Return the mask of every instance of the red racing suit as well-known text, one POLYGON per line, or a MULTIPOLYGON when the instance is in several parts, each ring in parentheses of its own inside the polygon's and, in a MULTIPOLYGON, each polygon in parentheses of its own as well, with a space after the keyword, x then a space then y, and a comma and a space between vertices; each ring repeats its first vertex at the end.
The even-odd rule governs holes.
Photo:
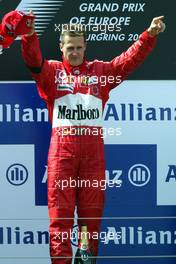
MULTIPOLYGON (((41 53, 38 39, 35 33, 31 36, 22 38, 22 54, 26 65, 30 68, 33 77, 36 83, 39 94, 46 103, 49 111, 49 116, 52 123, 52 131, 48 159, 48 203, 50 222, 50 252, 52 264, 67 263, 71 263, 72 252, 71 248, 70 237, 66 238, 66 234, 69 234, 73 224, 75 204, 77 205, 78 221, 79 227, 82 223, 87 225, 89 233, 99 232, 100 222, 102 215, 104 200, 104 192, 99 183, 105 179, 104 147, 102 133, 101 134, 103 108, 109 96, 109 92, 119 84, 119 78, 122 81, 134 70, 141 64, 154 47, 157 38, 150 37, 147 30, 140 35, 138 40, 125 52, 108 62, 105 62, 96 60, 89 62, 85 60, 80 66, 72 67, 67 60, 57 61, 43 59, 41 53), (102 75, 106 77, 106 85, 101 80, 102 75), (65 240, 62 235, 65 231, 65 240), (81 133, 79 129, 83 129, 81 133), (82 179, 82 186, 80 183, 82 179)), ((97 255, 98 245, 98 240, 92 239, 90 234, 90 247, 94 254, 97 255)))

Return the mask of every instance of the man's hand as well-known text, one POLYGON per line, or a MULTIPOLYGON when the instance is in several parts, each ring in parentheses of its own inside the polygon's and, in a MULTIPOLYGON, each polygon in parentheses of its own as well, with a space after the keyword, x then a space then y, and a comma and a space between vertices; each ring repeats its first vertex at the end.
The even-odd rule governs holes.
POLYGON ((150 26, 147 30, 150 36, 154 37, 159 34, 159 33, 164 32, 165 28, 166 28, 165 24, 162 20, 164 19, 164 16, 161 16, 157 17, 153 18, 153 19, 150 26))
MULTIPOLYGON (((35 30, 35 23, 34 19, 31 25, 30 24, 31 29, 30 33, 29 33, 24 36, 28 36, 26 37, 31 36, 34 34, 35 30)), ((34 16, 32 9, 29 14, 30 15, 34 16)))

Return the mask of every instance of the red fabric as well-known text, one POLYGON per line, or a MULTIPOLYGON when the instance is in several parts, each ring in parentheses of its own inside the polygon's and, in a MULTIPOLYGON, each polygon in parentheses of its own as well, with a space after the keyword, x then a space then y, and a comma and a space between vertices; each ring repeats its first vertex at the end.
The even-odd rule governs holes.
MULTIPOLYGON (((50 120, 53 120, 52 132, 48 160, 48 204, 50 220, 50 252, 52 259, 52 264, 71 264, 72 253, 71 248, 70 239, 61 240, 59 234, 68 233, 73 226, 74 211, 75 203, 78 207, 78 217, 84 218, 83 222, 79 219, 77 225, 86 224, 90 233, 99 232, 104 202, 104 191, 99 187, 82 188, 69 186, 63 189, 56 183, 64 180, 68 182, 70 178, 75 181, 80 180, 88 180, 92 183, 96 178, 98 182, 104 181, 105 177, 104 149, 101 135, 68 135, 61 136, 59 132, 61 129, 70 127, 75 128, 81 128, 85 125, 90 130, 91 128, 100 127, 99 120, 101 121, 103 108, 109 96, 109 92, 119 84, 115 82, 107 83, 104 87, 101 83, 95 84, 86 82, 74 83, 68 81, 65 86, 59 80, 59 73, 65 71, 67 76, 84 76, 88 78, 106 76, 121 76, 122 81, 142 63, 155 46, 156 38, 150 37, 148 33, 144 32, 140 36, 138 40, 125 52, 108 62, 95 60, 91 62, 84 61, 82 65, 75 67, 71 66, 65 59, 61 62, 44 60, 42 65, 42 55, 40 49, 39 43, 36 33, 29 37, 22 37, 22 52, 25 62, 31 69, 33 77, 36 81, 39 94, 46 102, 49 110, 50 120), (36 68, 40 69, 36 74, 36 68), (64 115, 64 106, 66 110, 64 115)), ((98 249, 98 241, 92 239, 90 242, 90 247, 94 254, 97 255, 98 249)))
MULTIPOLYGON (((74 68, 79 69, 81 74, 86 74, 99 76, 99 77, 103 75, 107 76, 111 75, 116 76, 121 76, 121 81, 127 78, 129 74, 135 70, 146 58, 155 46, 157 38, 149 35, 147 31, 144 31, 136 42, 130 46, 128 50, 124 52, 119 56, 117 56, 112 60, 107 62, 95 60, 87 63, 85 60, 83 64, 87 67, 82 67, 82 65, 74 68)), ((55 98, 62 97, 64 93, 57 90, 56 75, 56 71, 61 70, 65 70, 70 73, 73 71, 73 67, 65 60, 62 62, 55 60, 45 60, 40 74, 32 74, 32 75, 36 82, 38 91, 41 98, 45 100, 47 104, 49 112, 50 120, 52 120, 53 106, 55 98)), ((41 67, 42 63, 42 55, 40 49, 39 41, 36 34, 35 32, 32 36, 28 37, 22 36, 22 55, 26 64, 30 67, 41 67)), ((109 97, 109 91, 114 88, 118 86, 120 83, 113 82, 115 83, 109 83, 105 86, 101 87, 102 102, 104 106, 109 97)), ((83 91, 88 92, 85 88, 83 91)))
POLYGON ((3 17, 2 22, 0 25, 0 44, 3 48, 7 48, 10 47, 16 37, 20 35, 28 34, 31 30, 32 21, 34 20, 34 16, 30 15, 27 15, 19 11, 17 11, 15 10, 8 13, 3 17))
POLYGON ((7 48, 13 43, 14 39, 14 37, 11 37, 5 34, 2 30, 2 25, 0 25, 0 44, 2 47, 3 48, 7 48))
MULTIPOLYGON (((79 230, 82 223, 86 224, 91 236, 95 232, 99 232, 104 202, 104 190, 93 186, 92 182, 96 180, 100 185, 105 179, 104 148, 103 143, 103 139, 98 136, 70 136, 58 137, 53 131, 48 160, 48 204, 50 220, 50 253, 52 258, 53 256, 52 264, 58 264, 71 263, 70 259, 64 259, 64 257, 71 258, 72 254, 70 239, 70 233, 73 225, 73 221, 75 205, 76 203, 78 209, 77 211, 79 218, 85 218, 78 220, 79 230), (70 182, 70 179, 76 182, 79 180, 79 182, 89 179, 92 187, 80 186, 74 187, 75 183, 63 189, 59 185, 60 180, 70 182), (68 234, 68 238, 62 240, 59 234, 61 235, 61 233, 68 234), (58 257, 58 259, 53 259, 58 257)), ((89 246, 96 256, 98 252, 98 240, 90 239, 89 246)))

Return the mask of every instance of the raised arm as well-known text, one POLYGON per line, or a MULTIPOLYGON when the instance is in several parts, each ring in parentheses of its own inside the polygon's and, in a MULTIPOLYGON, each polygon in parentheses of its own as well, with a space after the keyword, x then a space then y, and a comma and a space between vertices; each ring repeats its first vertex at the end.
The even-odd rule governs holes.
POLYGON ((35 31, 35 26, 34 22, 31 26, 31 31, 29 34, 22 36, 21 43, 22 51, 22 55, 25 63, 31 72, 33 78, 36 82, 39 94, 45 101, 48 101, 53 94, 53 85, 50 80, 54 80, 54 70, 52 64, 47 60, 42 57, 42 53, 41 53, 39 40, 35 31))
POLYGON ((22 45, 22 55, 26 65, 30 70, 31 72, 35 74, 40 73, 43 65, 43 60, 41 52, 40 47, 39 41, 36 33, 34 32, 32 35, 28 36, 23 36, 22 39, 21 43, 22 45))
MULTIPOLYGON (((35 32, 35 22, 33 19, 33 23, 31 25, 31 29, 30 33, 23 36, 22 39, 22 55, 24 59, 25 63, 32 73, 40 73, 41 71, 43 61, 41 52, 40 47, 39 41, 36 33, 35 32)), ((33 15, 32 11, 30 11, 30 15, 33 15)))
MULTIPOLYGON (((127 78, 128 75, 133 71, 142 63, 152 50, 154 47, 156 43, 156 37, 159 33, 164 31, 165 29, 165 25, 163 21, 161 20, 165 17, 161 16, 153 19, 149 28, 140 35, 138 40, 133 44, 129 48, 128 50, 124 52, 119 56, 115 57, 114 59, 109 62, 104 62, 103 69, 104 74, 106 75, 121 76, 121 81, 122 81, 127 78)), ((113 83, 110 85, 110 89, 111 89, 117 86, 117 83, 113 83)))

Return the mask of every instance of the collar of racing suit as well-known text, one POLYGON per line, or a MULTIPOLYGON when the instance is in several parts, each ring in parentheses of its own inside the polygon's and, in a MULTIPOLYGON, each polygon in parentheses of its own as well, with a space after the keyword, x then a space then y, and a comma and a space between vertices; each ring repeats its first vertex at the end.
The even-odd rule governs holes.
POLYGON ((77 66, 72 66, 69 62, 68 60, 63 57, 62 56, 63 62, 64 68, 65 68, 67 72, 75 75, 80 75, 82 73, 88 72, 87 71, 89 68, 88 62, 84 59, 82 64, 81 64, 77 66))

